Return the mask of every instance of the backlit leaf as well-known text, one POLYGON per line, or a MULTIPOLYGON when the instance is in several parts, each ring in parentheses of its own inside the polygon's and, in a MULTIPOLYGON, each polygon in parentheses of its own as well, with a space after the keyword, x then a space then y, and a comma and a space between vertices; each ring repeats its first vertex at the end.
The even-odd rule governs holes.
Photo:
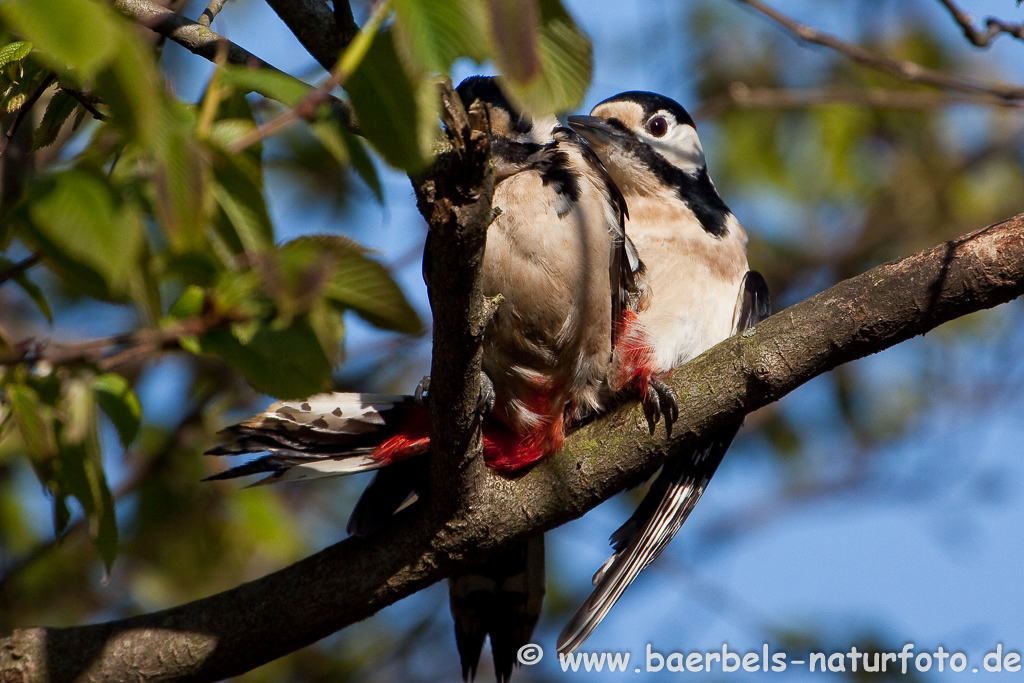
POLYGON ((96 402, 113 423, 119 435, 122 445, 126 448, 130 445, 137 435, 141 423, 142 409, 140 402, 126 379, 117 373, 105 373, 95 378, 92 384, 92 389, 96 402))

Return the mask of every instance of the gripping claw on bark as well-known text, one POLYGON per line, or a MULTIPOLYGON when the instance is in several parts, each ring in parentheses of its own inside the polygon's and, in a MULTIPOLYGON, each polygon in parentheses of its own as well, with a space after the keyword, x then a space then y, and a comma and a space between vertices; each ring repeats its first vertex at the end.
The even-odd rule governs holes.
POLYGON ((414 394, 414 399, 417 404, 423 407, 427 407, 427 402, 429 399, 430 375, 426 375, 421 379, 416 388, 414 394))
POLYGON ((664 416, 667 435, 671 435, 671 429, 679 414, 677 398, 674 391, 665 383, 659 379, 651 378, 648 384, 648 390, 642 401, 644 413, 652 436, 655 432, 657 422, 664 416))
POLYGON ((486 415, 491 413, 495 407, 496 397, 494 386, 492 380, 485 372, 481 371, 480 376, 480 392, 477 405, 477 412, 481 415, 486 415))
MULTIPOLYGON (((486 415, 493 411, 496 401, 496 396, 494 386, 492 381, 486 373, 481 371, 480 380, 481 381, 480 392, 476 407, 477 412, 482 415, 486 415)), ((426 407, 430 397, 429 393, 431 378, 428 374, 418 384, 414 393, 414 400, 421 406, 426 407)))

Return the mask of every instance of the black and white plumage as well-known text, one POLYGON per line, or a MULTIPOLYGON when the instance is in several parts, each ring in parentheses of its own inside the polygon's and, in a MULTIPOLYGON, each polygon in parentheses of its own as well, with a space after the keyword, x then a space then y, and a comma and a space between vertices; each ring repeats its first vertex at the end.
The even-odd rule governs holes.
MULTIPOLYGON (((651 345, 652 364, 664 374, 730 336, 760 321, 771 312, 767 287, 761 275, 747 268, 745 233, 712 184, 693 121, 681 105, 662 95, 636 91, 619 94, 597 105, 590 116, 569 117, 570 125, 587 139, 623 193, 631 211, 627 229, 645 263, 652 294, 649 307, 639 313, 639 322, 651 345)), ((559 635, 558 651, 573 652, 586 640, 637 575, 664 550, 694 508, 741 425, 739 420, 667 461, 633 516, 611 536, 615 552, 594 576, 594 590, 559 635)))

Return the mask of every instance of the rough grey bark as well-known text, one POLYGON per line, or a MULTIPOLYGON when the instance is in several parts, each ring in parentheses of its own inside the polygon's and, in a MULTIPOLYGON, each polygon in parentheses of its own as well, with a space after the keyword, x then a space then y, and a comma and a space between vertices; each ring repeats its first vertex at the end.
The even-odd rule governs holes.
POLYGON ((93 680, 211 681, 242 673, 329 635, 448 575, 464 561, 475 561, 579 516, 602 501, 649 475, 666 457, 740 415, 767 404, 839 364, 883 350, 955 318, 1011 300, 1024 292, 1024 213, 1002 223, 868 271, 769 318, 742 335, 726 341, 677 371, 671 381, 683 410, 670 440, 660 429, 656 438, 648 438, 641 410, 632 404, 568 437, 564 450, 513 482, 484 472, 471 509, 429 505, 404 511, 375 538, 345 540, 289 567, 231 590, 167 610, 109 623, 62 629, 37 628, 18 631, 0 642, 0 681, 38 683, 93 680))

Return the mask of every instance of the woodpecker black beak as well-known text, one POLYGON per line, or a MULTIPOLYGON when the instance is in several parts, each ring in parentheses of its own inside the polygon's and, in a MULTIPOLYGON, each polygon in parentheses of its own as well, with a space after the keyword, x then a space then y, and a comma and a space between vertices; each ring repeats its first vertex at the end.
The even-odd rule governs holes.
POLYGON ((623 132, 617 128, 609 124, 607 120, 600 117, 585 115, 568 116, 568 123, 575 131, 591 142, 610 142, 616 139, 625 136, 623 132))

